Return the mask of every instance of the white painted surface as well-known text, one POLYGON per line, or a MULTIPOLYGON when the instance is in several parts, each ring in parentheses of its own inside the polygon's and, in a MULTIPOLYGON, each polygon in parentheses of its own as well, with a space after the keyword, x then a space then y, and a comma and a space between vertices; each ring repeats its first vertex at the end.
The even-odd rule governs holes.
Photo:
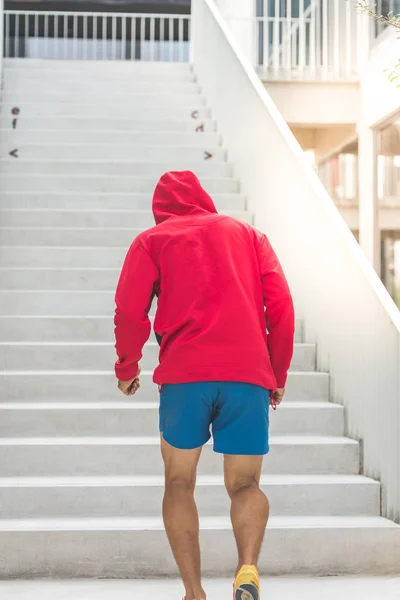
POLYGON ((361 81, 362 109, 366 125, 373 127, 381 121, 386 119, 396 111, 400 109, 400 88, 397 87, 397 82, 391 83, 389 79, 389 73, 399 59, 399 52, 398 37, 394 29, 390 28, 377 40, 371 52, 370 59, 362 73, 361 81))
MULTIPOLYGON (((60 513, 65 517, 126 517, 130 515, 159 517, 164 489, 163 476, 131 476, 126 477, 31 477, 7 477, 0 479, 0 494, 3 518, 44 518, 60 513)), ((358 476, 344 475, 275 475, 267 474, 261 478, 262 489, 268 496, 274 516, 336 516, 353 515, 376 516, 379 510, 380 494, 380 483, 358 476)), ((203 517, 229 515, 229 499, 224 486, 223 476, 198 476, 196 494, 199 512, 203 517)))
MULTIPOLYGON (((107 600, 111 597, 117 600, 132 600, 132 598, 151 598, 155 600, 179 600, 184 593, 181 582, 170 579, 166 580, 128 581, 95 581, 91 580, 75 581, 18 581, 0 582, 0 593, 6 600, 52 600, 56 597, 60 600, 107 600)), ((393 577, 325 578, 270 578, 262 578, 262 596, 290 600, 338 600, 352 600, 360 598, 364 600, 399 600, 400 578, 393 577)), ((232 579, 224 580, 204 580, 208 600, 219 600, 223 597, 229 597, 232 589, 232 579)))
POLYGON ((380 274, 381 262, 381 252, 380 247, 381 239, 378 221, 377 178, 377 164, 375 134, 362 117, 358 123, 358 186, 359 208, 359 239, 361 247, 374 269, 380 274))
MULTIPOLYGON (((74 577, 88 576, 93 577, 150 577, 157 573, 167 576, 176 576, 177 572, 161 519, 152 517, 142 518, 114 518, 92 519, 94 518, 6 519, 0 525, 0 535, 7 548, 2 572, 10 577, 41 577, 50 575, 65 579, 67 572, 72 572, 74 577)), ((397 573, 400 559, 399 527, 380 517, 271 517, 260 562, 261 572, 268 574, 309 573, 320 575, 327 572, 347 574, 352 573, 386 574, 397 573)), ((213 576, 234 573, 237 563, 237 552, 229 517, 205 517, 200 520, 203 574, 213 576)))
POLYGON ((266 88, 287 123, 294 125, 339 125, 356 123, 359 115, 360 95, 358 83, 334 83, 300 82, 265 82, 266 88))
POLYGON ((194 66, 205 94, 213 107, 213 111, 248 200, 250 209, 256 216, 256 225, 268 234, 284 265, 296 300, 297 311, 305 317, 307 335, 318 342, 318 369, 329 368, 333 376, 332 398, 343 403, 347 410, 347 430, 352 437, 363 440, 365 473, 382 478, 383 484, 383 514, 400 520, 400 317, 397 309, 342 219, 318 178, 306 161, 304 155, 279 112, 225 25, 212 0, 195 0, 194 5, 194 66), (212 59, 217 53, 220 59, 216 62, 212 59))
POLYGON ((221 12, 242 50, 248 59, 254 64, 256 43, 255 38, 255 0, 217 0, 216 2, 221 12))

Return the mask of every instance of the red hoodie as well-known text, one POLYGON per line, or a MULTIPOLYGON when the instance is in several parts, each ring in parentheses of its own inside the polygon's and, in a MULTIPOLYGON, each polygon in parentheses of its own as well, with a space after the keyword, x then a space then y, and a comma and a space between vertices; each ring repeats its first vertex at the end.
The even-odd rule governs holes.
POLYGON ((115 332, 117 353, 116 374, 119 380, 128 381, 136 376, 143 347, 152 331, 148 315, 153 296, 159 296, 154 329, 162 339, 159 365, 153 374, 156 384, 208 381, 232 381, 252 383, 271 389, 284 386, 293 352, 294 314, 291 295, 280 264, 266 237, 249 225, 230 217, 219 215, 212 200, 192 172, 169 172, 162 177, 155 190, 153 201, 153 211, 157 225, 139 235, 133 243, 127 255, 116 292, 115 332))

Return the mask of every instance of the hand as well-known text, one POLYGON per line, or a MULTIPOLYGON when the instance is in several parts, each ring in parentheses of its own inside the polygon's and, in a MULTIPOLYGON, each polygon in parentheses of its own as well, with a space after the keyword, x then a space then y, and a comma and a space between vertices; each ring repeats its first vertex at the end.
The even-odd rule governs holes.
POLYGON ((270 399, 271 405, 275 408, 280 405, 282 401, 285 394, 285 388, 277 388, 277 390, 271 394, 271 398, 270 399))
POLYGON ((118 388, 124 395, 128 396, 132 396, 137 392, 140 387, 140 382, 139 377, 141 372, 141 368, 139 366, 138 371, 136 377, 128 381, 119 381, 118 384, 118 388))

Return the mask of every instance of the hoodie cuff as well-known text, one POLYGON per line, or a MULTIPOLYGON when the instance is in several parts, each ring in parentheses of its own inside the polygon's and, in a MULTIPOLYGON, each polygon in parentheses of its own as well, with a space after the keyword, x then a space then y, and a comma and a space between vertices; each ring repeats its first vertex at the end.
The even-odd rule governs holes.
POLYGON ((285 388, 287 382, 288 374, 289 373, 284 373, 286 374, 282 374, 276 377, 277 383, 277 388, 285 388))
POLYGON ((119 381, 124 381, 124 382, 133 380, 137 376, 139 367, 138 362, 133 363, 128 366, 121 364, 117 361, 115 365, 115 372, 116 376, 119 381))

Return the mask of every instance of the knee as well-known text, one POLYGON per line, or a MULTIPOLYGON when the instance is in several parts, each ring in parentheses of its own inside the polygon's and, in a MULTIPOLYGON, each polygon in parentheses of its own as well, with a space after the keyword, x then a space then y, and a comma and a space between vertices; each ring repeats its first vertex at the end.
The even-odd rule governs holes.
POLYGON ((245 477, 237 477, 231 480, 226 479, 225 482, 226 489, 228 494, 231 499, 237 494, 249 489, 259 489, 259 482, 255 476, 247 476, 245 477))
POLYGON ((172 477, 167 475, 165 481, 165 486, 166 492, 171 491, 177 492, 178 491, 184 492, 188 492, 193 494, 195 489, 196 479, 195 477, 186 477, 173 475, 172 477))

